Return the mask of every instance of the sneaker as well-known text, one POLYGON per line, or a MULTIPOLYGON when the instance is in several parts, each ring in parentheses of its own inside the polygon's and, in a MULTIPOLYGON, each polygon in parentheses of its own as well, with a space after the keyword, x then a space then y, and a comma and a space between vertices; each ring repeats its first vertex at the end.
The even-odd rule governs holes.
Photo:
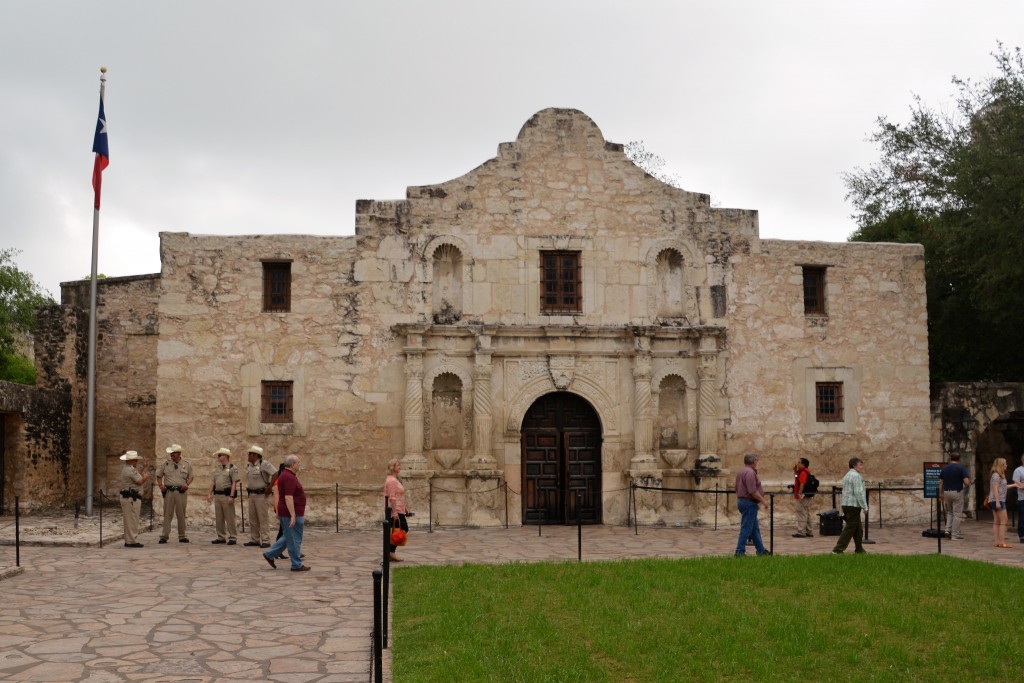
POLYGON ((831 554, 838 555, 842 555, 843 553, 843 551, 836 550, 832 550, 831 553, 831 554))
POLYGON ((965 537, 961 535, 956 535, 958 536, 953 536, 952 535, 951 540, 964 540, 965 537))
POLYGON ((216 539, 212 541, 211 540, 211 544, 225 544, 226 542, 225 540, 221 539, 216 539))
POLYGON ((190 542, 188 538, 186 537, 182 537, 178 539, 180 543, 188 543, 190 542))
POLYGON ((291 568, 291 571, 296 572, 302 572, 311 571, 311 567, 304 565, 297 568, 291 568))
POLYGON ((158 541, 159 544, 166 544, 168 540, 167 538, 160 538, 158 541))
MULTIPOLYGON (((258 542, 255 542, 251 541, 250 542, 246 542, 242 545, 244 546, 251 547, 259 547, 262 545, 258 542)), ((264 547, 269 547, 269 544, 266 546, 264 547)))

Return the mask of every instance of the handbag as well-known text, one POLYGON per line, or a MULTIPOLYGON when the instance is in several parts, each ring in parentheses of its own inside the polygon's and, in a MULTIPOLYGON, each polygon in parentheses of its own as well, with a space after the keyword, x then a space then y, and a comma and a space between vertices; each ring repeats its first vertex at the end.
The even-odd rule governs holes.
POLYGON ((983 508, 987 510, 988 510, 992 509, 990 505, 990 502, 988 498, 985 498, 983 502, 983 508))
POLYGON ((400 528, 396 528, 391 532, 390 539, 391 544, 395 546, 404 546, 407 542, 407 533, 400 528))

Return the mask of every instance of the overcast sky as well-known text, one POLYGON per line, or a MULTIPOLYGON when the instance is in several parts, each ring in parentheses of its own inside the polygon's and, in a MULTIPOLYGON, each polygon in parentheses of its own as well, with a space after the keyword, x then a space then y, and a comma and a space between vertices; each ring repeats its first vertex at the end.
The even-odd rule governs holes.
POLYGON ((439 183, 461 175, 495 155, 499 143, 513 140, 524 122, 537 111, 552 106, 582 109, 612 142, 640 140, 667 163, 685 189, 710 194, 715 205, 759 210, 761 237, 843 241, 854 228, 840 175, 878 158, 869 136, 879 115, 905 121, 914 93, 939 109, 952 105, 952 75, 978 79, 994 73, 997 44, 1024 45, 1024 1, 947 0, 828 2, 620 2, 586 1, 448 2, 84 2, 3 0, 0 9, 0 121, 6 134, 0 157, 0 246, 20 249, 16 262, 59 298, 59 283, 89 274, 92 227, 91 148, 97 113, 100 65, 109 67, 106 103, 111 163, 104 175, 99 271, 109 276, 159 272, 159 231, 229 234, 281 233, 352 234, 356 199, 402 199, 406 186, 439 183))

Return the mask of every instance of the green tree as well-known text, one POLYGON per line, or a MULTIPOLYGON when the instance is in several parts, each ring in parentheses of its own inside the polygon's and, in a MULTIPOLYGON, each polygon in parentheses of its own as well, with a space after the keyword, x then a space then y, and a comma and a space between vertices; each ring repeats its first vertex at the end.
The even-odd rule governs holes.
POLYGON ((18 251, 12 249, 0 249, 0 380, 34 383, 34 370, 30 360, 18 351, 21 345, 35 330, 35 311, 38 307, 54 303, 53 299, 35 280, 32 275, 19 269, 13 260, 18 251))
POLYGON ((859 227, 850 238, 859 241, 919 242, 925 245, 932 380, 1024 380, 1024 354, 1018 349, 1024 326, 1024 58, 1019 48, 1008 52, 1001 44, 995 56, 997 73, 978 83, 953 78, 957 92, 953 108, 936 111, 915 98, 908 123, 893 123, 883 117, 871 139, 879 146, 881 158, 874 166, 843 175, 859 227))

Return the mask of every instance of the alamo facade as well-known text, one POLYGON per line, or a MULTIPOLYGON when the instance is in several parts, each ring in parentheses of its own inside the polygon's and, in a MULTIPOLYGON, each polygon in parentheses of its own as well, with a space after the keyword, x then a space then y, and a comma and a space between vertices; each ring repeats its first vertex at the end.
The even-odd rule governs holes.
MULTIPOLYGON (((660 488, 730 489, 745 453, 760 453, 762 479, 773 489, 791 483, 794 460, 807 456, 823 484, 838 482, 854 454, 869 462, 868 480, 919 484, 922 461, 938 457, 931 427, 923 249, 918 245, 761 240, 756 210, 714 208, 708 196, 663 184, 640 169, 580 111, 548 108, 532 117, 498 155, 453 181, 409 188, 405 200, 357 202, 355 236, 161 234, 161 274, 108 279, 101 284, 97 428, 97 487, 116 471, 117 455, 132 447, 160 463, 165 445, 179 443, 205 483, 217 448, 227 445, 241 464, 248 444, 261 444, 276 464, 291 451, 303 455, 311 519, 334 520, 336 491, 342 525, 366 525, 379 518, 385 464, 399 457, 416 522, 486 526, 575 522, 624 524, 631 514, 630 484, 650 486, 635 497, 641 523, 706 524, 716 515, 737 517, 726 497, 661 493, 660 488)), ((80 445, 85 388, 76 383, 85 328, 80 309, 88 284, 65 283, 62 306, 42 317, 37 359, 41 384, 70 381, 75 402, 70 423, 80 445)), ((83 468, 76 455, 67 466, 73 479, 83 468)), ((196 498, 189 516, 203 516, 206 505, 196 498)))

